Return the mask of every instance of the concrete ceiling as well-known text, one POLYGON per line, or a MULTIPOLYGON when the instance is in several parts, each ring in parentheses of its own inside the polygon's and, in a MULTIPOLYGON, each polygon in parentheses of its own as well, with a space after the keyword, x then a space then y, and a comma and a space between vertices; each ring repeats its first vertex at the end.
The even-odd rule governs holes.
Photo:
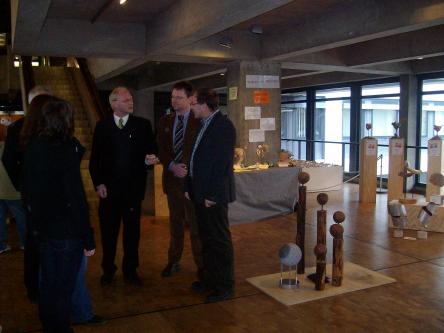
POLYGON ((117 0, 11 0, 13 47, 17 54, 86 57, 97 82, 123 81, 130 82, 135 89, 158 89, 181 79, 192 79, 207 83, 210 78, 217 78, 215 85, 219 87, 228 62, 242 60, 257 60, 281 62, 284 88, 327 83, 444 70, 444 0, 410 0, 398 1, 376 0, 202 0, 129 1, 122 7, 117 0), (223 48, 219 43, 224 37, 232 40, 232 48, 223 48), (254 25, 262 26, 263 34, 252 34, 250 28, 254 25))

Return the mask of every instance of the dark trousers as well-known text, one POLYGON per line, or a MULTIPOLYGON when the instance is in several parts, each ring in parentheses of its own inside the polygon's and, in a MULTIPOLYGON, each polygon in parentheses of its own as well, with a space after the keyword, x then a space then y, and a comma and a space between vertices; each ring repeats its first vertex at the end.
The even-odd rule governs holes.
POLYGON ((195 211, 202 247, 203 260, 204 266, 205 282, 209 287, 218 291, 225 291, 234 288, 234 253, 228 219, 228 206, 217 204, 213 207, 207 208, 202 204, 195 204, 195 211))
POLYGON ((40 242, 40 264, 39 313, 44 333, 58 333, 73 332, 70 325, 71 300, 83 254, 83 242, 80 240, 48 240, 40 242))
POLYGON ((38 243, 37 238, 34 233, 29 222, 30 220, 28 215, 27 217, 27 225, 25 237, 24 265, 24 281, 28 296, 32 300, 36 300, 38 295, 39 277, 39 268, 40 264, 39 253, 39 247, 38 243))
POLYGON ((194 204, 190 201, 186 199, 183 192, 179 190, 175 191, 171 191, 167 196, 170 218, 170 242, 168 254, 168 259, 170 263, 174 263, 179 262, 182 256, 184 245, 184 240, 185 226, 189 225, 190 236, 192 251, 195 263, 198 270, 198 275, 200 276, 203 269, 203 263, 201 247, 196 219, 194 211, 194 204))
POLYGON ((116 249, 121 221, 123 221, 123 247, 124 253, 122 265, 122 270, 125 275, 130 275, 135 273, 139 263, 138 248, 139 250, 140 229, 141 201, 129 203, 124 197, 109 197, 100 200, 99 207, 99 214, 103 253, 102 264, 102 269, 105 274, 113 274, 117 269, 115 262, 116 249))

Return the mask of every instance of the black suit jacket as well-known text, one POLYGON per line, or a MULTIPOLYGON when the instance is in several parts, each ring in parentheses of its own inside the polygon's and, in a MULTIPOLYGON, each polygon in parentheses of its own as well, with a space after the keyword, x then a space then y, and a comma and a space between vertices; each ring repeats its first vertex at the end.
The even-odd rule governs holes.
POLYGON ((145 163, 145 156, 148 154, 156 154, 156 148, 155 141, 150 122, 146 119, 131 115, 130 114, 125 127, 127 127, 130 135, 130 171, 128 188, 129 193, 112 193, 110 186, 112 183, 112 167, 115 162, 114 155, 114 148, 112 144, 111 145, 113 132, 117 127, 114 121, 114 117, 112 115, 97 123, 94 133, 89 168, 93 183, 96 187, 101 184, 107 186, 109 197, 118 194, 123 195, 132 202, 143 200, 145 192, 147 171, 149 167, 145 163))
POLYGON ((62 141, 51 141, 46 138, 38 137, 30 141, 25 152, 22 174, 22 194, 28 210, 28 227, 38 232, 40 239, 83 239, 85 249, 90 250, 95 248, 93 232, 89 222, 89 212, 80 172, 80 164, 84 149, 77 139, 73 138, 62 141))
POLYGON ((235 200, 235 190, 233 170, 234 146, 235 148, 236 134, 235 129, 231 121, 225 116, 218 112, 211 121, 206 130, 195 152, 193 162, 193 177, 188 176, 185 189, 190 195, 192 200, 197 203, 203 203, 206 198, 219 204, 226 204, 235 200))

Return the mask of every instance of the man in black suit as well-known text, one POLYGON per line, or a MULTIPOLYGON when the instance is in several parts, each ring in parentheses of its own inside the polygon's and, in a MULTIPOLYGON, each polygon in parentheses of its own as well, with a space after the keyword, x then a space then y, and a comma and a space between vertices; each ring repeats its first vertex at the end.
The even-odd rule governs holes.
POLYGON ((89 169, 95 187, 100 198, 99 213, 103 253, 102 264, 103 274, 101 278, 101 285, 107 285, 111 283, 117 268, 114 262, 117 242, 121 220, 123 220, 123 244, 124 254, 122 268, 125 280, 128 283, 141 286, 142 282, 137 272, 139 262, 138 253, 140 234, 140 226, 141 204, 145 193, 147 170, 149 166, 157 162, 157 157, 153 155, 156 149, 150 121, 133 115, 133 98, 126 87, 117 87, 111 93, 108 99, 114 114, 97 123, 94 134, 89 169))
POLYGON ((214 302, 230 298, 234 295, 234 256, 228 217, 228 203, 233 202, 235 198, 233 167, 234 148, 236 139, 235 129, 231 121, 219 112, 218 97, 217 92, 207 89, 199 89, 196 94, 196 102, 193 106, 194 116, 202 120, 202 127, 197 137, 192 151, 189 168, 189 175, 187 179, 185 190, 185 196, 194 202, 199 234, 201 240, 204 269, 204 279, 193 283, 192 288, 198 291, 209 290, 213 291, 206 297, 206 302, 214 302))

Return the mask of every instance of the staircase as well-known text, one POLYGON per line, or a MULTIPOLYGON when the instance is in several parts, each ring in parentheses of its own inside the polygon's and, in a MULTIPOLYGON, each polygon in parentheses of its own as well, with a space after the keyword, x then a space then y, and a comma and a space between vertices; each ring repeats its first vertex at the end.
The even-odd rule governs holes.
POLYGON ((86 112, 76 86, 72 77, 71 71, 80 70, 76 68, 58 67, 40 67, 34 69, 35 85, 43 85, 51 89, 55 96, 70 102, 73 107, 74 111, 75 136, 86 149, 86 152, 81 163, 81 174, 91 214, 97 213, 98 198, 91 179, 88 168, 91 151, 92 137, 92 130, 88 120, 86 112))

